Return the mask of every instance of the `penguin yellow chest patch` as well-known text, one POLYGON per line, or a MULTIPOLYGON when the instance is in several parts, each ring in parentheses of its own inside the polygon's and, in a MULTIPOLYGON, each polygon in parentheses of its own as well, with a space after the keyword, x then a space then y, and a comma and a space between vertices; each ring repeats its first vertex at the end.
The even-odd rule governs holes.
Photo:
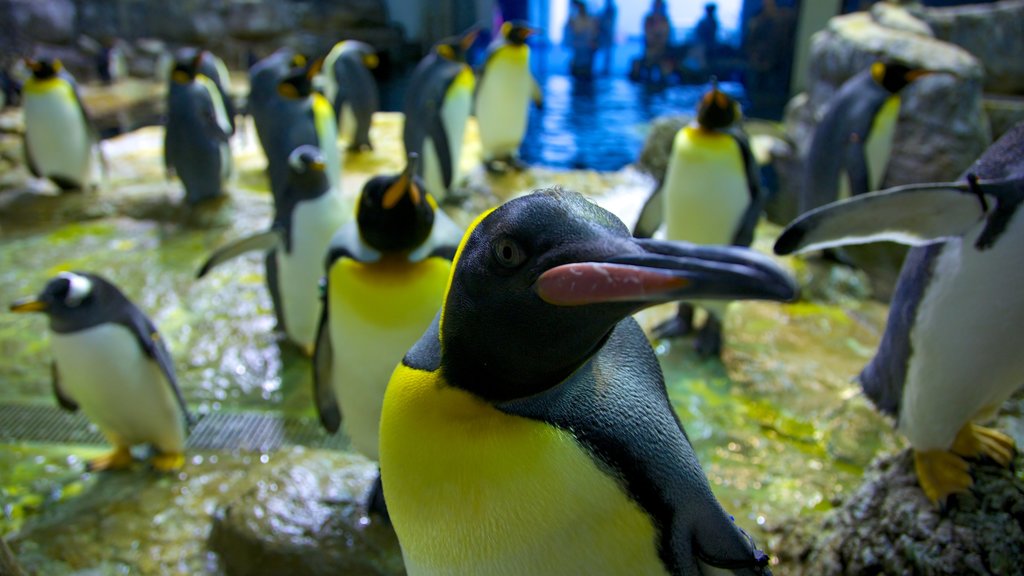
POLYGON ((384 258, 380 263, 366 264, 347 258, 340 259, 331 267, 329 280, 331 313, 344 311, 377 326, 385 327, 408 324, 410 315, 427 316, 426 323, 418 323, 420 334, 425 329, 439 308, 450 271, 450 262, 442 258, 433 257, 412 265, 402 259, 384 258))
POLYGON ((665 574, 665 570, 656 553, 657 534, 649 516, 627 496, 619 480, 602 470, 570 433, 542 422, 506 414, 469 394, 444 384, 435 373, 415 370, 400 364, 387 388, 381 424, 381 465, 384 491, 409 574, 483 574, 494 575, 551 574, 665 574))

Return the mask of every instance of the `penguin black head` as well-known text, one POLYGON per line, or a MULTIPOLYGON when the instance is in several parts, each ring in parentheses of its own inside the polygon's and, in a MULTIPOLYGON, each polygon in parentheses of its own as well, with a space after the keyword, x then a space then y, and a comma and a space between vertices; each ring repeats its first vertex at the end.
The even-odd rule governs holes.
POLYGON ((912 68, 904 64, 896 62, 888 63, 879 61, 874 63, 871 68, 871 75, 875 82, 883 87, 889 92, 894 94, 900 91, 912 82, 923 76, 934 73, 926 69, 916 68, 912 68))
POLYGON ((344 40, 343 52, 350 53, 357 55, 365 67, 372 70, 376 68, 379 64, 379 59, 374 48, 368 44, 355 40, 344 40))
POLYGON ((96 275, 82 272, 63 272, 48 281, 41 292, 35 296, 21 299, 11 304, 10 311, 19 313, 36 312, 46 313, 49 318, 51 328, 56 332, 66 333, 80 330, 109 321, 119 306, 124 305, 128 301, 119 290, 108 281, 96 275))
POLYGON ((480 218, 468 230, 457 253, 440 320, 442 367, 449 382, 489 401, 502 401, 534 395, 562 381, 596 352, 619 321, 642 308, 675 300, 698 298, 791 300, 797 294, 794 282, 770 259, 745 248, 698 246, 686 243, 636 239, 618 218, 574 192, 550 189, 512 200, 480 218))
POLYGON ((288 156, 289 176, 289 194, 297 200, 305 200, 315 198, 321 195, 330 185, 325 171, 326 163, 322 153, 318 147, 311 145, 301 145, 293 150, 288 156))
POLYGON ((479 33, 479 29, 474 26, 461 35, 457 36, 448 37, 441 40, 434 46, 434 52, 444 58, 456 62, 465 63, 468 51, 475 41, 479 33))
POLYGON ((435 205, 419 177, 415 175, 418 158, 417 154, 410 154, 405 169, 398 175, 377 176, 368 181, 362 190, 356 217, 361 237, 371 247, 382 252, 400 252, 412 250, 422 244, 430 234, 433 225, 435 205))
POLYGON ((34 78, 41 80, 45 80, 53 78, 58 75, 63 68, 62 62, 58 59, 49 57, 43 57, 34 60, 30 59, 25 59, 26 66, 29 68, 34 78))
POLYGON ((536 33, 536 30, 530 27, 526 22, 520 21, 510 21, 502 24, 501 31, 502 36, 512 45, 524 45, 528 37, 536 33))
POLYGON ((319 59, 304 67, 292 67, 287 74, 280 82, 277 89, 279 95, 287 99, 303 99, 309 97, 314 91, 314 79, 321 69, 323 59, 319 59))
POLYGON ((717 81, 713 79, 711 88, 702 96, 697 109, 697 122, 703 128, 709 130, 718 130, 727 128, 739 119, 739 107, 737 102, 731 97, 719 89, 717 81))
POLYGON ((188 84, 194 81, 199 72, 199 68, 205 55, 205 51, 186 49, 178 53, 175 58, 174 65, 171 74, 171 79, 175 82, 181 84, 188 84))

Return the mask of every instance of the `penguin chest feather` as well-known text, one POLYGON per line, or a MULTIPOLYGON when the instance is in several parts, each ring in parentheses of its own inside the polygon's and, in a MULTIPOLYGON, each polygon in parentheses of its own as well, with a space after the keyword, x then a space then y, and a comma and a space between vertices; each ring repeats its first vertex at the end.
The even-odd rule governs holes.
POLYGON ((24 114, 30 155, 42 176, 58 176, 82 184, 88 182, 90 166, 91 143, 84 116, 78 105, 71 86, 61 80, 56 79, 44 82, 36 82, 27 86, 24 101, 24 114))
POLYGON ((415 264, 387 260, 377 264, 364 264, 344 257, 332 266, 329 273, 329 319, 334 364, 333 387, 343 415, 343 425, 354 447, 369 458, 378 459, 378 434, 384 391, 397 364, 423 333, 440 307, 451 263, 441 258, 431 258, 415 264))
POLYGON ((144 354, 135 336, 126 328, 120 325, 108 323, 68 334, 52 333, 52 345, 62 390, 77 403, 88 418, 95 423, 111 443, 124 446, 152 442, 161 452, 182 452, 184 445, 184 427, 183 418, 170 386, 155 362, 144 354))
POLYGON ((481 144, 485 152, 501 153, 517 151, 525 133, 533 82, 529 66, 529 49, 525 46, 516 47, 508 46, 493 56, 487 66, 476 102, 476 114, 479 120, 481 144))
POLYGON ((385 494, 409 574, 468 574, 507 575, 540 574, 666 574, 657 552, 657 533, 649 516, 625 493, 622 482, 600 467, 571 433, 540 421, 505 414, 484 402, 443 382, 436 372, 425 372, 399 365, 388 387, 381 427, 381 466, 385 494))

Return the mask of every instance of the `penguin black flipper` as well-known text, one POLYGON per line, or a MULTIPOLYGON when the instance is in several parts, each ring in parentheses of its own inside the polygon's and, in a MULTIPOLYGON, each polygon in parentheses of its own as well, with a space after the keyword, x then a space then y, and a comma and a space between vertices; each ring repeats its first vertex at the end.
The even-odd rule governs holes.
POLYGON ((313 357, 313 384, 314 400, 320 421, 326 430, 331 433, 336 433, 340 427, 342 416, 331 381, 333 372, 333 356, 330 332, 327 291, 328 289, 325 284, 325 295, 322 299, 322 311, 318 328, 313 357))
POLYGON ((442 181, 446 189, 450 187, 452 183, 453 175, 451 151, 447 134, 440 111, 440 106, 430 106, 430 111, 426 120, 427 137, 432 141, 436 152, 441 171, 442 181))
POLYGON ((664 202, 663 198, 664 182, 662 179, 656 186, 642 208, 633 232, 633 236, 637 238, 652 238, 664 221, 664 202))
POLYGON ((846 176, 849 182, 849 193, 851 197, 857 196, 871 191, 870 177, 866 151, 866 133, 854 132, 849 135, 849 139, 845 148, 845 166, 846 176))
POLYGON ((23 154, 28 168, 33 177, 42 178, 43 176, 38 167, 31 154, 31 148, 29 144, 29 136, 28 131, 25 131, 22 142, 23 142, 23 154))
POLYGON ((53 391, 60 407, 70 412, 76 412, 79 407, 77 403, 60 388, 60 379, 59 370, 56 361, 51 361, 51 367, 52 385, 53 391))
POLYGON ((274 249, 281 245, 284 233, 276 228, 272 228, 264 232, 233 241, 214 251, 201 267, 197 274, 197 278, 202 278, 215 267, 247 252, 256 251, 266 252, 274 249))
POLYGON ((359 62, 348 59, 339 59, 337 65, 344 67, 341 77, 355 79, 351 82, 339 83, 337 96, 334 103, 335 118, 342 118, 342 107, 346 102, 350 105, 356 120, 353 142, 350 143, 350 150, 373 150, 369 134, 373 114, 379 107, 379 97, 376 83, 370 71, 359 62), (359 86, 361 90, 354 90, 353 86, 359 86))
MULTIPOLYGON (((670 404, 662 377, 651 378, 652 374, 661 374, 658 362, 641 328, 633 319, 627 318, 617 325, 599 351, 569 378, 552 388, 530 397, 496 404, 497 409, 507 413, 544 422, 571 433, 601 468, 613 471, 629 495, 652 518, 659 537, 658 554, 670 574, 701 574, 700 563, 732 570, 739 574, 767 574, 768 556, 754 547, 752 541, 717 502, 702 471, 684 430, 670 404)), ((422 356, 440 354, 440 349, 432 351, 420 347, 409 354, 422 356)))
POLYGON ((140 346, 146 355, 155 361, 163 374, 177 401, 187 424, 192 425, 194 420, 189 411, 176 379, 172 358, 158 331, 152 321, 136 307, 132 306, 123 307, 123 311, 112 321, 127 328, 135 337, 140 346))
POLYGON ((441 210, 434 210, 434 221, 432 225, 430 234, 415 250, 411 251, 408 258, 409 262, 418 262, 431 257, 439 257, 449 261, 453 260, 464 232, 441 210))
POLYGON ((739 130, 729 130, 728 132, 736 142, 741 152, 744 164, 750 197, 750 202, 739 223, 732 240, 732 245, 748 247, 752 244, 756 227, 763 209, 763 196, 761 190, 759 169, 746 134, 739 130))

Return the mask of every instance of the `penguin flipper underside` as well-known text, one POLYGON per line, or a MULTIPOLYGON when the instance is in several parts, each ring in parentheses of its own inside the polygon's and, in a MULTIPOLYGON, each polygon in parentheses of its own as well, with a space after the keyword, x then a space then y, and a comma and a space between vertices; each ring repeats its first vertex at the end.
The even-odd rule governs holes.
POLYGON ((283 239, 281 232, 276 227, 262 233, 236 240, 214 251, 202 266, 197 274, 197 278, 202 278, 215 267, 245 253, 253 251, 265 252, 276 248, 282 243, 283 239))
POLYGON ((60 407, 70 412, 78 411, 79 405, 73 400, 61 389, 59 371, 56 362, 52 360, 51 365, 52 385, 53 391, 60 407))
POLYGON ((325 286, 322 311, 318 329, 313 358, 313 375, 314 399, 321 424, 331 433, 336 433, 340 426, 342 415, 334 391, 332 383, 333 375, 333 355, 328 308, 329 292, 325 286))
POLYGON ((177 401, 187 424, 191 426, 194 422, 180 389, 177 383, 173 365, 173 359, 155 326, 141 311, 134 309, 127 318, 117 319, 118 323, 128 328, 135 336, 146 355, 155 361, 163 374, 177 401))
POLYGON ((660 181, 650 195, 642 208, 633 232, 634 237, 639 238, 652 238, 655 233, 662 224, 664 220, 664 205, 663 196, 664 182, 660 181))
POLYGON ((887 240, 914 246, 926 244, 945 238, 959 236, 967 232, 986 215, 987 207, 981 198, 962 183, 909 184, 853 197, 811 210, 789 224, 775 244, 776 254, 787 254, 817 249, 887 240))

